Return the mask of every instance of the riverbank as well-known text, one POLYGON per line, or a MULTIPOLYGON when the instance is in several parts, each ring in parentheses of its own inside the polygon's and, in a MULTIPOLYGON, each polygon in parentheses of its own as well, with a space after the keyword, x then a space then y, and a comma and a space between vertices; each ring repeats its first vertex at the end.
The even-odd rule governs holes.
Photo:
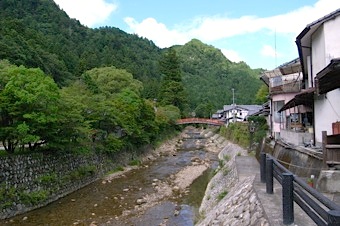
MULTIPOLYGON (((201 226, 210 225, 235 225, 239 226, 258 225, 264 226, 269 225, 266 215, 254 188, 255 172, 252 176, 251 174, 241 175, 236 166, 236 158, 240 158, 244 157, 249 158, 255 158, 248 155, 247 151, 235 144, 229 142, 224 147, 219 154, 219 159, 223 162, 220 166, 219 170, 209 183, 200 208, 200 219, 197 225, 201 226)), ((245 161, 243 168, 251 167, 245 161)))

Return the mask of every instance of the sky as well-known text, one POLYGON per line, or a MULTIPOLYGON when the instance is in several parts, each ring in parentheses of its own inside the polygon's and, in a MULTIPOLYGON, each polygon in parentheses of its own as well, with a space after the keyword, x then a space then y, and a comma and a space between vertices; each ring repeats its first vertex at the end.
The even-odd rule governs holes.
POLYGON ((70 17, 78 20, 84 25, 91 28, 96 28, 106 26, 118 28, 128 33, 135 34, 153 41, 160 49, 176 45, 183 45, 193 39, 198 39, 221 50, 228 59, 234 62, 245 61, 252 69, 259 68, 271 70, 298 57, 297 48, 295 42, 296 38, 308 24, 340 8, 340 0, 219 0, 173 0, 169 1, 153 0, 54 0, 70 17))

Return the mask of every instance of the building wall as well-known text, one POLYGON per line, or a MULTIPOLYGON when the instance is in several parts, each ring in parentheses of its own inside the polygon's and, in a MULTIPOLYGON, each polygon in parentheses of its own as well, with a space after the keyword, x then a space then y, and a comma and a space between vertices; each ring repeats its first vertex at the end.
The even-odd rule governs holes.
POLYGON ((312 70, 313 80, 318 72, 320 72, 327 64, 326 65, 325 48, 325 43, 324 30, 322 25, 312 36, 312 57, 312 66, 311 64, 312 70))
POLYGON ((332 59, 340 57, 340 45, 339 38, 340 32, 339 28, 340 24, 340 17, 335 18, 335 19, 328 21, 315 32, 312 36, 312 68, 313 78, 315 78, 316 74, 326 67, 332 59))
POLYGON ((338 17, 332 20, 331 20, 324 24, 325 40, 325 49, 326 65, 330 64, 331 59, 338 58, 340 57, 340 44, 339 40, 340 32, 339 28, 340 26, 340 16, 338 16, 338 17))
MULTIPOLYGON (((315 78, 316 74, 326 67, 332 59, 340 57, 340 44, 339 40, 340 30, 338 29, 340 25, 340 17, 336 18, 325 23, 313 34, 312 39, 312 68, 313 78, 315 78)), ((340 88, 329 92, 325 95, 316 96, 314 101, 315 105, 314 112, 315 110, 315 139, 316 145, 321 145, 322 139, 321 131, 327 131, 327 134, 332 134, 332 123, 340 120, 340 103, 339 99, 340 95, 340 88)))
MULTIPOLYGON (((274 95, 272 96, 272 100, 273 102, 280 101, 284 101, 284 105, 285 104, 292 99, 293 99, 296 94, 297 93, 289 93, 285 94, 280 94, 274 95)), ((282 127, 281 123, 276 122, 275 123, 274 118, 272 118, 273 122, 272 120, 273 125, 272 123, 273 129, 272 127, 272 132, 276 133, 281 131, 281 127, 282 127)), ((275 112, 272 113, 275 114, 275 112)), ((286 113, 288 112, 287 110, 286 113)))
POLYGON ((327 134, 332 134, 332 123, 338 121, 340 121, 340 103, 339 99, 340 95, 340 90, 339 88, 329 92, 325 95, 316 96, 315 99, 315 140, 318 145, 321 145, 322 139, 322 131, 327 131, 327 134))
MULTIPOLYGON (((237 110, 237 112, 235 116, 237 121, 244 121, 244 120, 248 114, 248 111, 243 109, 236 108, 235 110, 237 110), (242 118, 242 120, 241 120, 236 117, 242 118)), ((226 118, 232 118, 233 116, 232 110, 229 110, 228 112, 227 110, 225 114, 226 118)), ((228 122, 232 122, 234 120, 232 119, 228 122)))

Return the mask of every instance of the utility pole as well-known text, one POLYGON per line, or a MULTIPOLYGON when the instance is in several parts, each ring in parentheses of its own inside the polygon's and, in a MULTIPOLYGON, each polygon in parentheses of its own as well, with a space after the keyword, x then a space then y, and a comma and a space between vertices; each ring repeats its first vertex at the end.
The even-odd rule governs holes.
POLYGON ((233 99, 233 105, 235 105, 234 96, 234 88, 232 88, 232 92, 233 96, 232 101, 233 99))

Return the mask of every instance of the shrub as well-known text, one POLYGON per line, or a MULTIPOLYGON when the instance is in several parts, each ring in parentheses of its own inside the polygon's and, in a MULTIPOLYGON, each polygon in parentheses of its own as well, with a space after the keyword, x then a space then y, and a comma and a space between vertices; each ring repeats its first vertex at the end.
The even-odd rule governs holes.
POLYGON ((41 191, 29 192, 31 193, 23 192, 19 192, 19 198, 22 202, 23 203, 27 205, 35 205, 41 203, 41 202, 46 200, 48 196, 48 192, 44 190, 39 190, 41 191))

